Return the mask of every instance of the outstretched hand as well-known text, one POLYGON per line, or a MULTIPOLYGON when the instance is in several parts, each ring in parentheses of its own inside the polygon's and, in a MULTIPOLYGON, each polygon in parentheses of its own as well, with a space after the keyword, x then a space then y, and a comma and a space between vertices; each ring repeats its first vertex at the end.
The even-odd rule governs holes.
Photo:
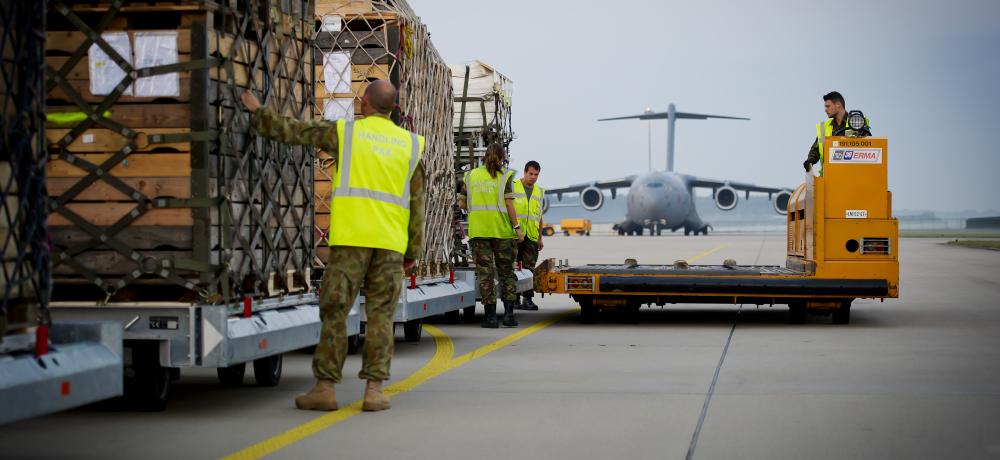
POLYGON ((241 99, 242 102, 249 112, 253 113, 257 111, 261 106, 260 102, 249 90, 242 92, 241 99))

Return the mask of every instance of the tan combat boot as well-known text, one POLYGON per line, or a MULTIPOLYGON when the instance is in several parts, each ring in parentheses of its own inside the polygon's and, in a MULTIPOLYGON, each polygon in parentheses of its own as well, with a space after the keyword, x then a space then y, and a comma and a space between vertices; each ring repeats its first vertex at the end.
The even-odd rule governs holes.
POLYGON ((362 407, 363 411, 370 411, 370 412, 386 410, 390 408, 390 401, 384 394, 382 390, 382 381, 368 380, 365 391, 364 401, 362 407))
POLYGON ((314 387, 307 393, 296 397, 295 402, 297 408, 305 410, 334 411, 338 409, 335 390, 335 385, 332 380, 318 379, 314 387))

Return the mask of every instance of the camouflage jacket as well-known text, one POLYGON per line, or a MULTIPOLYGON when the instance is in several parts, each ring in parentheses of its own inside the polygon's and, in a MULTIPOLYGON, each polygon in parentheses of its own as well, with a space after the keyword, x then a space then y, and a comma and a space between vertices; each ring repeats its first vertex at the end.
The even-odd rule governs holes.
MULTIPOLYGON (((281 116, 266 107, 260 107, 253 116, 252 125, 259 135, 275 140, 291 144, 309 145, 330 153, 336 158, 338 149, 338 142, 336 124, 325 120, 314 120, 304 121, 281 116)), ((408 228, 408 243, 404 258, 409 259, 420 259, 423 255, 425 212, 424 168, 421 160, 416 167, 410 183, 410 214, 408 228)))

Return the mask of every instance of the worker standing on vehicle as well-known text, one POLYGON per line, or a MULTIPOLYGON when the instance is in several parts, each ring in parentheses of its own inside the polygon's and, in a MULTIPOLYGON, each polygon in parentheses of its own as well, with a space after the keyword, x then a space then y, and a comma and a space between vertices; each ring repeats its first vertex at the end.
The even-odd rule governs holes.
POLYGON ((516 278, 513 267, 517 243, 524 240, 524 231, 519 223, 513 201, 512 180, 514 171, 506 168, 507 158, 505 149, 500 143, 491 143, 487 148, 482 166, 467 172, 464 176, 464 189, 459 198, 459 207, 469 211, 468 218, 470 245, 475 263, 480 293, 485 312, 485 318, 482 323, 483 328, 499 328, 496 316, 496 289, 494 278, 499 279, 504 307, 503 326, 514 327, 518 325, 513 312, 516 299, 516 278))
POLYGON ((283 117, 266 108, 249 92, 243 93, 242 101, 253 114, 253 126, 260 135, 287 143, 311 145, 336 155, 338 171, 333 180, 328 239, 330 254, 320 290, 321 337, 313 359, 313 372, 318 382, 309 392, 295 399, 298 409, 331 411, 337 409, 335 384, 339 383, 347 351, 346 320, 363 282, 365 287, 366 331, 362 368, 358 376, 367 381, 362 409, 366 411, 388 410, 390 403, 382 389, 382 383, 390 377, 390 365, 394 345, 393 318, 402 284, 403 270, 411 271, 422 252, 424 220, 424 174, 420 160, 424 146, 424 137, 396 126, 389 118, 397 99, 397 89, 386 80, 376 80, 369 85, 362 99, 363 119, 355 121, 304 121, 283 117))
MULTIPOLYGON (((536 184, 540 171, 540 164, 536 161, 530 161, 525 164, 523 178, 513 181, 514 202, 519 224, 524 230, 525 238, 518 243, 517 254, 517 262, 533 273, 538 258, 538 254, 543 248, 542 234, 541 230, 543 225, 542 215, 543 211, 544 189, 536 184)), ((533 301, 533 290, 529 290, 523 294, 523 300, 517 304, 517 308, 530 311, 535 311, 539 308, 533 301)))
POLYGON ((847 122, 847 112, 845 108, 845 101, 842 95, 838 91, 833 91, 823 96, 825 112, 828 118, 817 124, 816 134, 816 138, 809 152, 807 159, 803 164, 806 172, 810 172, 814 164, 822 162, 823 154, 823 145, 825 138, 833 135, 833 133, 844 128, 847 122))

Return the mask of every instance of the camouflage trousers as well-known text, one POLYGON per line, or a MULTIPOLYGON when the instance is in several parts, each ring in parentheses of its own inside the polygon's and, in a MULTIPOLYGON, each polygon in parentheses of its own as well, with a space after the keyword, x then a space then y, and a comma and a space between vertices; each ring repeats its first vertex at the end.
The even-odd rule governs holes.
POLYGON ((514 262, 517 240, 496 238, 472 238, 470 242, 473 258, 475 263, 481 299, 484 306, 495 306, 497 302, 497 293, 495 279, 499 279, 501 290, 501 297, 504 302, 514 302, 516 298, 516 277, 514 271, 514 262))
POLYGON ((403 255, 390 250, 342 246, 332 246, 330 250, 330 255, 321 286, 320 297, 321 335, 313 360, 313 373, 317 379, 325 379, 340 383, 347 352, 347 318, 363 282, 365 287, 365 311, 367 319, 362 368, 359 374, 360 379, 383 381, 390 378, 390 366, 394 345, 393 320, 402 284, 402 271, 403 255))
MULTIPOLYGON (((529 270, 534 274, 534 270, 537 263, 539 252, 538 247, 538 243, 527 238, 523 241, 517 244, 517 257, 516 261, 521 263, 522 267, 529 270)), ((526 298, 532 298, 534 293, 532 289, 521 294, 526 298)))

